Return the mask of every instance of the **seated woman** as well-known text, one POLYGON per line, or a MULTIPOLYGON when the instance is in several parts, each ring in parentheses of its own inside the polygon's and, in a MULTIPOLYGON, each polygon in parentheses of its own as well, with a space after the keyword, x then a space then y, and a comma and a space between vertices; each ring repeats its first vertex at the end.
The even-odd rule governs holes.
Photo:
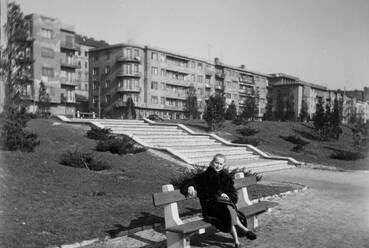
POLYGON ((235 247, 239 247, 240 243, 238 237, 235 226, 237 226, 244 231, 246 237, 251 240, 256 239, 256 235, 246 227, 246 219, 244 215, 237 210, 236 204, 238 199, 236 190, 234 187, 234 182, 232 178, 226 170, 224 170, 225 160, 225 156, 222 154, 216 154, 213 158, 207 170, 197 175, 193 178, 184 182, 180 190, 186 196, 193 196, 197 194, 199 198, 202 209, 202 213, 205 220, 209 222, 222 232, 230 232, 235 241, 235 247))

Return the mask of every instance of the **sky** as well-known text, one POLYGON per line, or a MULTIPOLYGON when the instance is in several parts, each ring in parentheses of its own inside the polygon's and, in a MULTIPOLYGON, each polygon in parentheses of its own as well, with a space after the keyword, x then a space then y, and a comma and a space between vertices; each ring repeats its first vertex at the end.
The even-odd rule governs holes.
POLYGON ((212 60, 217 56, 224 63, 236 66, 245 65, 247 69, 267 74, 280 72, 299 77, 301 80, 326 86, 330 89, 362 89, 369 86, 369 0, 104 0, 16 0, 25 14, 36 13, 58 18, 65 23, 74 25, 77 33, 104 40, 111 44, 129 42, 159 47, 187 55, 212 60))

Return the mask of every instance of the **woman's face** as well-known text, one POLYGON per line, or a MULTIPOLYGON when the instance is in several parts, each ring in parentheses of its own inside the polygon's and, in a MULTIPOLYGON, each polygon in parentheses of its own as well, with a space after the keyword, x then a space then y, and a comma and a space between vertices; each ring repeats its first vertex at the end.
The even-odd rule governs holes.
POLYGON ((224 167, 225 163, 225 159, 221 157, 215 157, 215 158, 212 163, 212 167, 218 172, 222 170, 224 167))

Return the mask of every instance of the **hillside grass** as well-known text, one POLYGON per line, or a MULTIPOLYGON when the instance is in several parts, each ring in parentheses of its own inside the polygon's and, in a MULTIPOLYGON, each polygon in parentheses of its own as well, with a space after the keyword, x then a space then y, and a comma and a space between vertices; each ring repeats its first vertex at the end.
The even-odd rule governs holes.
MULTIPOLYGON (((135 154, 121 155, 114 155, 108 152, 98 152, 94 150, 97 141, 84 137, 89 126, 64 124, 51 119, 46 120, 34 119, 29 122, 28 129, 38 134, 41 142, 33 153, 20 152, 0 151, 1 164, 0 169, 0 212, 1 216, 0 235, 0 241, 1 247, 46 247, 56 245, 67 244, 107 235, 116 236, 122 231, 163 222, 163 209, 153 207, 152 198, 152 193, 161 191, 161 186, 166 184, 180 172, 183 168, 175 166, 169 161, 156 156, 149 151, 135 154), (111 164, 112 169, 101 171, 92 171, 82 168, 74 168, 61 165, 60 160, 62 154, 67 150, 77 149, 83 152, 92 152, 97 156, 111 164)), ((291 187, 273 187, 260 185, 249 190, 252 198, 288 191, 291 187)), ((200 209, 198 202, 189 201, 179 209, 183 215, 199 213, 200 209)))
MULTIPOLYGON (((360 170, 369 170, 369 147, 367 146, 360 149, 355 148, 351 130, 348 126, 342 126, 343 131, 338 140, 322 141, 320 140, 313 127, 312 123, 290 122, 276 122, 272 121, 254 122, 250 122, 245 125, 235 125, 230 121, 226 121, 222 127, 214 132, 225 140, 232 141, 238 139, 241 135, 236 131, 244 127, 249 127, 259 130, 258 133, 247 137, 256 137, 259 141, 258 148, 269 154, 292 157, 303 162, 318 164, 334 167, 339 169, 360 170), (367 156, 363 159, 351 161, 347 161, 329 158, 333 152, 342 153, 346 151, 351 152, 359 152, 367 156), (290 150, 296 145, 281 138, 281 136, 288 136, 291 135, 297 135, 310 142, 304 148, 301 152, 295 152, 290 150)), ((171 123, 181 123, 187 125, 194 130, 200 132, 205 132, 207 126, 205 122, 201 120, 183 120, 185 121, 172 120, 171 123)))

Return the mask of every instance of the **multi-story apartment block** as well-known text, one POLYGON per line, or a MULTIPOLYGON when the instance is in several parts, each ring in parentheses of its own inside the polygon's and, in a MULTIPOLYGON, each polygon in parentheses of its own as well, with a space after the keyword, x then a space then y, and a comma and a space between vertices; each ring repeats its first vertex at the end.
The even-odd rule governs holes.
POLYGON ((222 93, 226 98, 226 103, 230 104, 233 100, 239 110, 247 97, 254 97, 256 87, 254 82, 258 82, 258 86, 263 94, 262 100, 266 98, 265 89, 261 89, 267 84, 267 76, 262 74, 248 71, 244 68, 226 65, 215 59, 214 63, 198 58, 183 55, 162 49, 152 47, 129 44, 119 44, 90 50, 89 57, 90 69, 90 108, 107 116, 123 116, 123 111, 127 100, 130 96, 135 103, 139 115, 146 116, 153 114, 157 114, 162 117, 177 119, 184 118, 184 109, 187 93, 190 87, 195 89, 198 101, 199 111, 204 113, 206 100, 211 94, 222 93))
POLYGON ((319 99, 323 100, 323 104, 329 103, 333 104, 334 99, 337 97, 340 99, 343 97, 342 92, 337 91, 329 90, 325 87, 320 85, 307 82, 301 80, 297 77, 282 73, 277 73, 273 74, 269 74, 269 88, 273 103, 273 112, 276 112, 279 104, 282 103, 284 107, 283 111, 286 112, 289 110, 294 113, 293 119, 296 119, 300 116, 302 107, 303 101, 307 104, 307 111, 311 118, 314 113, 316 109, 316 105, 319 99))
POLYGON ((89 61, 88 52, 90 49, 108 46, 108 44, 104 41, 98 41, 92 38, 76 34, 75 36, 76 42, 79 46, 79 50, 75 54, 78 66, 75 72, 76 89, 75 90, 76 100, 77 104, 76 109, 82 112, 87 112, 89 109, 88 105, 89 91, 89 83, 88 85, 89 77, 89 61))

